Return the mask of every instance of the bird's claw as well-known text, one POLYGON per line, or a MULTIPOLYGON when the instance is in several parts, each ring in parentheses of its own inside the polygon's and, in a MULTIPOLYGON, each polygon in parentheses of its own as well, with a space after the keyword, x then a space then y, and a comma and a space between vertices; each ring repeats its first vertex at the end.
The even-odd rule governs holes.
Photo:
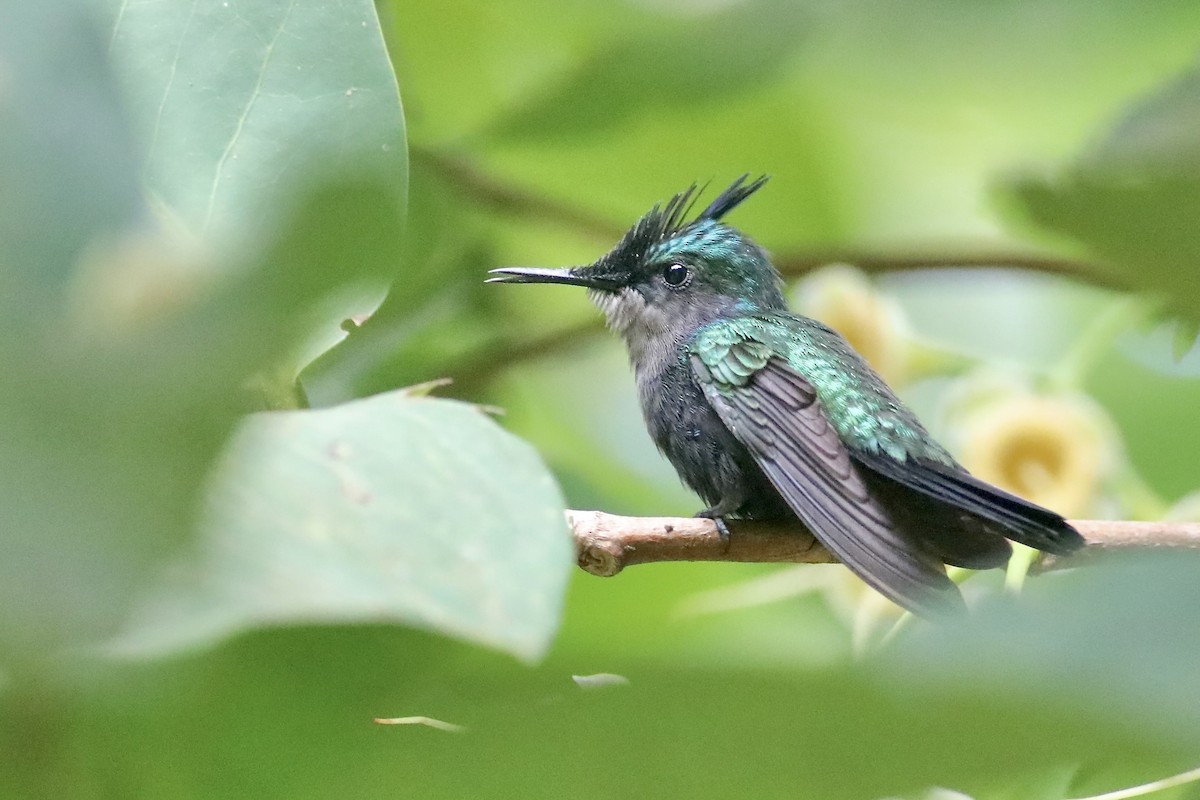
POLYGON ((695 516, 698 518, 706 518, 712 520, 717 530, 718 534, 723 546, 723 550, 727 552, 730 545, 730 531, 726 522, 722 515, 714 510, 699 511, 695 516))
POLYGON ((729 550, 731 534, 726 522, 723 517, 718 516, 712 519, 715 524, 725 552, 729 550))

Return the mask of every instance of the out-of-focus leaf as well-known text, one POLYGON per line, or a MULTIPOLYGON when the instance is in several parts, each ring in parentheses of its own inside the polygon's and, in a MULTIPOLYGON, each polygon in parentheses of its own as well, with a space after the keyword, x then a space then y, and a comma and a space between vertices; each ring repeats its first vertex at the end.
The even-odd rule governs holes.
POLYGON ((298 207, 279 224, 263 231, 264 240, 228 268, 232 275, 202 304, 182 315, 170 334, 180 347, 202 342, 210 356, 206 361, 190 365, 194 374, 215 368, 212 381, 244 376, 273 358, 277 358, 317 324, 333 325, 332 320, 315 318, 321 301, 346 285, 384 277, 395 269, 401 251, 403 198, 386 181, 352 180, 298 187, 298 207))
MULTIPOLYGON (((337 115, 339 134, 317 137, 302 124, 313 97, 275 95, 261 58, 242 58, 238 40, 221 38, 244 21, 176 41, 171 69, 134 71, 150 81, 171 77, 177 90, 152 99, 138 92, 129 67, 156 29, 144 16, 154 8, 171 17, 162 3, 126 4, 113 37, 94 28, 95 9, 83 3, 7 4, 0 13, 0 143, 4 179, 0 194, 0 412, 7 424, 0 446, 0 597, 7 611, 0 626, 2 656, 23 660, 65 644, 109 636, 145 570, 190 537, 198 487, 236 417, 239 387, 250 373, 280 358, 313 323, 305 315, 320 298, 346 283, 392 272, 404 192, 402 146, 381 169, 375 153, 404 140, 398 101, 384 52, 329 34, 334 29, 379 38, 371 16, 355 18, 353 25, 280 27, 286 46, 320 54, 337 47, 353 53, 342 79, 362 68, 388 78, 389 93, 365 92, 337 115), (165 179, 152 188, 157 216, 143 205, 135 132, 150 133, 145 121, 181 126, 177 114, 192 120, 187 141, 228 155, 224 175, 207 186, 213 213, 237 216, 241 240, 217 242, 215 229, 200 241, 171 222, 182 219, 200 233, 202 223, 169 205, 191 195, 165 179), (213 54, 230 55, 224 76, 243 69, 262 84, 245 107, 238 137, 204 140, 230 131, 201 122, 208 107, 216 118, 225 99, 199 90, 208 76, 187 71, 213 54), (237 144, 254 132, 258 110, 272 106, 271 158, 237 144), (330 164, 346 172, 335 181, 309 161, 319 139, 330 164), (124 99, 104 54, 106 42, 124 78, 124 99), (366 148, 363 170, 344 164, 366 148), (260 171, 245 162, 263 156, 269 163, 260 171), (294 130, 286 124, 291 113, 301 115, 294 130)), ((158 157, 184 174, 204 160, 170 136, 157 142, 158 157)))
POLYGON ((19 330, 28 336, 30 323, 45 323, 49 304, 57 302, 80 253, 99 235, 114 234, 134 221, 143 210, 136 178, 136 151, 128 123, 120 108, 118 91, 105 60, 103 40, 78 2, 7 4, 0 10, 0 157, 4 178, 0 183, 0 346, 8 345, 19 330))
POLYGON ((164 222, 197 237, 200 254, 176 325, 157 339, 179 347, 197 385, 241 381, 313 327, 316 305, 342 286, 380 282, 396 271, 407 180, 407 154, 400 98, 371 0, 272 0, 247 7, 221 0, 199 0, 184 12, 167 0, 112 4, 110 55, 123 84, 144 149, 143 179, 164 222), (210 357, 196 360, 193 353, 199 344, 210 357))
POLYGON ((250 418, 227 452, 210 493, 197 557, 179 565, 148 602, 118 649, 158 651, 215 640, 252 627, 300 623, 399 622, 489 645, 531 661, 543 655, 557 627, 563 592, 573 560, 558 489, 531 447, 504 432, 471 405, 396 392, 321 410, 268 413, 250 418))
MULTIPOLYGON (((1021 602, 1002 603, 949 628, 910 631, 894 656, 819 670, 741 668, 641 659, 617 636, 609 650, 581 665, 578 653, 557 655, 535 670, 424 635, 365 627, 259 631, 199 656, 165 661, 122 690, 120 678, 76 709, 60 755, 65 775, 90 764, 108 787, 162 786, 165 796, 201 797, 220 785, 230 797, 308 797, 342 791, 369 797, 401 792, 430 798, 479 796, 608 798, 640 795, 649 787, 663 796, 722 798, 792 795, 857 800, 913 793, 930 786, 952 787, 973 797, 997 798, 1016 783, 1037 787, 1028 797, 1052 797, 1040 786, 1070 766, 1121 762, 1148 780, 1170 773, 1164 766, 1195 755, 1200 732, 1193 710, 1198 637, 1178 626, 1197 603, 1194 559, 1124 569, 1100 567, 1031 581, 1021 602), (572 666, 602 666, 630 678, 630 685, 603 692, 581 692, 571 683, 572 666), (371 718, 422 715, 453 721, 468 729, 460 738, 418 728, 372 727, 371 718), (622 765, 591 781, 597 742, 604 742, 605 763, 622 765)), ((294 593, 274 580, 256 585, 263 592, 294 593)), ((309 544, 290 541, 308 557, 309 544)), ((10 773, 0 770, 0 790, 10 773)))
POLYGON ((1024 178, 1011 186, 1026 215, 1039 225, 1077 241, 1114 270, 1122 283, 1165 299, 1172 309, 1193 320, 1200 305, 1200 230, 1194 222, 1200 218, 1200 66, 1133 106, 1111 133, 1055 179, 1024 178))
POLYGON ((622 122, 648 113, 667 114, 673 109, 703 107, 756 88, 781 72, 787 58, 804 41, 804 24, 811 16, 802 4, 777 0, 755 0, 693 18, 663 15, 646 23, 653 32, 622 39, 599 51, 551 89, 497 119, 488 135, 504 140, 537 141, 598 136, 622 122))
POLYGON ((1182 173, 1187 177, 1200 180, 1200 92, 1200 64, 1193 69, 1171 81, 1156 92, 1132 105, 1111 132, 1081 156, 1078 167, 1085 170, 1096 170, 1114 178, 1123 177, 1135 182, 1149 175, 1167 176, 1182 173))
POLYGON ((107 261, 121 230, 133 226, 143 212, 137 187, 134 148, 104 56, 103 38, 79 3, 6 3, 0 10, 0 226, 0 419, 0 580, 0 660, 34 657, 72 637, 100 635, 114 620, 145 565, 178 543, 186 530, 188 487, 204 460, 196 455, 213 446, 212 431, 183 413, 186 407, 163 376, 129 376, 113 369, 126 356, 102 336, 79 336, 78 273, 81 263, 107 261))
POLYGON ((468 336, 464 344, 457 335, 461 330, 448 331, 441 329, 445 319, 463 320, 469 333, 483 327, 477 318, 478 308, 467 302, 469 284, 478 290, 486 259, 470 259, 470 253, 480 237, 476 226, 449 188, 418 161, 413 166, 402 249, 395 256, 401 267, 380 306, 365 321, 350 328, 348 335, 305 367, 301 379, 312 406, 323 406, 440 377, 453 377, 440 370, 446 362, 437 344, 453 347, 470 346, 476 342, 468 336), (423 335, 432 327, 433 337, 423 335))
MULTIPOLYGON (((870 800, 940 785, 986 799, 1001 788, 1077 764, 1120 762, 1146 768, 1145 779, 1164 775, 1159 766, 1193 754, 1200 737, 1187 687, 1195 686, 1196 637, 1184 636, 1175 621, 1196 601, 1193 563, 1174 569, 1098 570, 1021 602, 985 612, 983 622, 915 635, 895 656, 819 670, 704 667, 693 663, 647 662, 613 650, 604 662, 630 679, 630 685, 603 692, 579 692, 562 657, 528 672, 411 637, 392 645, 377 631, 299 631, 247 637, 205 657, 204 681, 176 675, 155 688, 167 701, 150 710, 95 717, 110 736, 92 736, 88 747, 103 748, 114 733, 163 746, 142 749, 136 768, 165 776, 174 784, 203 786, 206 771, 191 767, 195 753, 233 752, 233 742, 272 742, 226 766, 223 780, 234 781, 287 762, 311 765, 309 794, 331 786, 402 790, 428 798, 564 796, 586 799, 636 795, 649 785, 662 795, 731 798, 800 794, 814 798, 870 800), (370 728, 371 717, 417 715, 448 719, 467 728, 467 736, 447 736, 417 728, 370 728), (1154 711, 1178 704, 1166 717, 1130 714, 1129 698, 1147 700, 1154 711), (599 742, 604 742, 605 763, 621 765, 591 781, 593 759, 599 742), (196 683, 222 687, 215 695, 185 689, 196 683)), ((282 784, 272 783, 269 796, 288 796, 282 784)), ((302 778, 283 768, 280 781, 295 782, 302 778)))
POLYGON ((1086 709, 1103 696, 1105 713, 1117 719, 1135 720, 1148 736, 1163 732, 1200 742, 1200 673, 1193 666, 1200 661, 1200 627, 1183 627, 1178 622, 1200 603, 1200 584, 1195 580, 1200 558, 1186 551, 1156 558, 1123 557, 1120 563, 1097 565, 1068 574, 1048 576, 1028 584, 1026 592, 1034 595, 1020 603, 1008 599, 984 606, 958 624, 929 629, 907 639, 897 655, 897 664, 908 666, 900 680, 920 679, 932 692, 967 691, 984 685, 994 692, 1045 696, 1066 708, 1086 709))
MULTIPOLYGON (((1200 587, 1195 580, 1200 558, 1191 552, 1149 557, 1124 556, 1121 560, 1029 582, 1021 599, 997 598, 957 624, 927 628, 905 638, 883 663, 891 669, 891 679, 918 704, 922 698, 985 692, 1012 699, 1011 712, 1028 713, 1032 705, 1043 702, 1059 709, 1062 716, 1089 714, 1100 704, 1110 727, 1144 735, 1144 741, 1200 742, 1200 675, 1193 666, 1200 660, 1200 628, 1179 624, 1200 601, 1200 587)), ((1096 755, 1080 759, 1087 791, 1073 791, 1071 795, 1095 793, 1153 780, 1194 766, 1194 749, 1167 749, 1157 758, 1108 761, 1096 755)), ((1030 748, 1058 746, 1027 734, 1023 737, 1030 748)))
MULTIPOLYGON (((1031 582, 1032 596, 999 602, 957 625, 924 629, 901 641, 897 652, 858 668, 840 667, 812 674, 723 671, 719 676, 680 667, 669 673, 610 664, 632 680, 622 691, 590 696, 594 703, 498 713, 468 722, 484 755, 468 758, 477 787, 492 774, 491 791, 519 795, 538 787, 552 794, 568 793, 574 766, 601 740, 610 763, 637 765, 641 754, 654 751, 653 768, 613 770, 591 796, 635 794, 651 780, 663 795, 731 797, 770 793, 772 787, 803 787, 806 797, 873 798, 940 784, 975 796, 1065 766, 1117 760, 1147 768, 1146 777, 1194 753, 1200 734, 1196 716, 1200 635, 1178 624, 1200 600, 1194 557, 1084 570, 1031 582), (503 759, 513 755, 501 742, 515 736, 540 758, 537 775, 502 769, 503 759), (721 759, 696 757, 718 745, 721 759)), ((465 792, 467 773, 460 771, 455 788, 465 792)))
POLYGON ((110 50, 125 85, 145 147, 145 180, 149 189, 191 228, 217 246, 230 236, 253 237, 257 227, 281 216, 295 182, 372 177, 404 194, 407 160, 399 95, 371 0, 304 0, 240 3, 223 0, 198 0, 184 8, 169 0, 115 4, 110 50))
POLYGON ((1189 319, 1182 319, 1178 321, 1174 330, 1172 340, 1172 350, 1176 360, 1182 360, 1191 350, 1197 338, 1200 334, 1200 317, 1189 319))
POLYGON ((1066 764, 1045 769, 1025 771, 1017 764, 1011 777, 1001 783, 977 794, 974 800, 1060 800, 1080 794, 1070 791, 1073 782, 1073 778, 1079 769, 1078 764, 1066 764))

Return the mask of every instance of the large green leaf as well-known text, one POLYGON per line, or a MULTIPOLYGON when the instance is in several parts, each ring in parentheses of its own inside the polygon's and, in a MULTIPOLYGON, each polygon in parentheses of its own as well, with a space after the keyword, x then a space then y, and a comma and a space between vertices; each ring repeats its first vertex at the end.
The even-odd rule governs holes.
POLYGON ((1173 309, 1195 320, 1200 301, 1200 232, 1194 222, 1200 218, 1200 67, 1194 68, 1142 101, 1135 103, 1107 136, 1054 179, 1027 178, 1014 183, 1013 189, 1026 214, 1041 226, 1076 241, 1109 266, 1118 282, 1167 300, 1173 309))
MULTIPOLYGON (((1200 655, 1200 631, 1179 624, 1200 599, 1194 556, 1101 566, 1032 581, 1023 598, 1000 598, 958 624, 910 630, 894 650, 859 666, 838 665, 816 672, 715 670, 675 665, 674 671, 635 666, 614 656, 605 665, 629 678, 632 686, 555 708, 495 709, 477 721, 461 713, 454 718, 478 732, 476 773, 430 779, 449 796, 494 776, 493 791, 514 796, 535 791, 596 797, 637 795, 648 786, 667 796, 740 797, 791 788, 807 798, 875 798, 939 784, 979 795, 1057 768, 1119 760, 1144 781, 1185 767, 1200 738, 1195 710, 1200 700, 1200 678, 1193 667, 1200 655), (595 783, 570 790, 576 766, 602 741, 605 764, 619 765, 595 783), (519 731, 521 747, 540 754, 541 768, 534 774, 500 768, 512 751, 502 741, 519 731)), ((440 758, 465 755, 451 743, 441 748, 440 758)))
POLYGON ((565 582, 574 561, 557 488, 532 448, 498 428, 474 406, 393 392, 327 409, 259 414, 249 419, 226 453, 208 498, 199 548, 194 557, 178 565, 147 602, 120 646, 124 650, 157 651, 206 642, 253 627, 298 623, 399 622, 497 647, 530 661, 542 656, 556 630, 565 582))
POLYGON ((105 59, 103 38, 76 2, 47 4, 6 4, 0 11, 0 68, 4 76, 0 99, 0 159, 4 176, 0 191, 0 347, 12 343, 9 339, 35 321, 46 319, 46 304, 57 302, 81 251, 99 235, 112 234, 132 223, 141 211, 134 140, 119 103, 118 91, 105 59))
MULTIPOLYGON (((839 662, 822 669, 719 667, 708 660, 646 659, 618 632, 657 620, 647 633, 663 639, 696 621, 663 618, 652 608, 624 616, 604 644, 589 654, 557 653, 535 670, 431 636, 363 627, 260 631, 200 656, 163 662, 104 681, 105 694, 80 702, 54 764, 84 786, 86 775, 103 775, 99 785, 131 795, 148 784, 167 797, 240 797, 394 796, 449 797, 800 797, 871 800, 941 784, 980 798, 1005 797, 1004 787, 1064 784, 1077 765, 1085 775, 1109 763, 1122 764, 1129 782, 1153 779, 1186 767, 1200 740, 1194 709, 1199 637, 1180 626, 1198 602, 1194 558, 1171 563, 1080 570, 1080 574, 1032 581, 1020 602, 999 602, 958 626, 902 632, 896 654, 856 665, 839 662), (420 727, 371 727, 370 718, 426 715, 466 727, 461 735, 420 727), (618 671, 630 684, 586 691, 571 683, 570 672, 618 671)), ((311 544, 293 541, 300 558, 279 554, 270 583, 257 584, 261 593, 295 594, 278 576, 312 554, 311 544)), ((774 637, 807 635, 804 629, 775 628, 774 637)), ((1033 789, 1009 798, 1053 797, 1046 790, 1033 789)), ((0 769, 0 791, 10 773, 0 769)))
POLYGON ((1060 576, 1047 576, 1031 583, 1032 596, 1023 605, 998 598, 958 624, 928 629, 904 642, 895 662, 904 669, 900 682, 921 682, 936 694, 944 691, 971 692, 977 685, 1016 696, 1047 696, 1065 708, 1088 709, 1099 695, 1104 698, 1105 713, 1119 719, 1138 720, 1132 727, 1148 737, 1165 733, 1200 742, 1200 674, 1193 666, 1200 657, 1200 627, 1181 625, 1181 614, 1200 600, 1200 586, 1195 579, 1200 557, 1190 551, 1154 558, 1126 555, 1121 563, 1102 565, 1060 576))
MULTIPOLYGON (((0 624, 0 650, 6 660, 37 657, 51 647, 108 636, 145 570, 190 537, 198 487, 235 420, 246 376, 283 357, 312 326, 311 312, 334 289, 394 271, 403 201, 405 156, 399 102, 369 3, 358 5, 351 21, 300 24, 296 2, 271 57, 298 48, 345 65, 330 72, 343 83, 336 108, 321 106, 329 130, 315 134, 316 87, 331 88, 327 78, 311 81, 306 92, 274 82, 271 60, 235 36, 248 21, 210 28, 205 36, 173 39, 172 59, 154 65, 158 29, 179 16, 164 4, 124 4, 114 31, 97 29, 93 7, 71 1, 46 4, 7 4, 0 13, 0 161, 5 177, 0 192, 0 407, 8 431, 0 439, 0 598, 8 611, 0 624), (208 71, 260 88, 242 99, 235 135, 212 120, 229 118, 228 97, 211 93, 208 71), (139 89, 168 75, 177 89, 154 97, 139 89), (145 165, 138 157, 152 130, 175 133, 157 140, 145 165), (218 153, 201 191, 204 154, 218 153), (259 115, 269 109, 272 128, 259 128, 259 115), (138 179, 143 176, 151 183, 149 205, 138 179), (220 68, 206 59, 221 52, 220 68)), ((289 3, 257 4, 254 14, 285 13, 289 3)))
POLYGON ((370 176, 403 192, 406 167, 404 131, 396 80, 391 71, 371 0, 291 0, 244 4, 213 0, 199 0, 183 8, 170 0, 115 4, 110 52, 124 82, 145 147, 145 179, 149 188, 194 230, 218 244, 228 234, 251 235, 261 223, 281 215, 297 183, 370 176))
POLYGON ((0 416, 0 605, 0 660, 28 658, 68 638, 93 636, 114 622, 141 569, 186 535, 187 485, 203 462, 202 451, 216 447, 211 430, 188 417, 168 378, 112 369, 126 356, 124 336, 107 325, 92 326, 90 312, 114 298, 87 291, 87 273, 121 261, 114 243, 143 214, 136 179, 135 149, 104 54, 103 38, 78 3, 6 4, 0 9, 0 268, 0 416))

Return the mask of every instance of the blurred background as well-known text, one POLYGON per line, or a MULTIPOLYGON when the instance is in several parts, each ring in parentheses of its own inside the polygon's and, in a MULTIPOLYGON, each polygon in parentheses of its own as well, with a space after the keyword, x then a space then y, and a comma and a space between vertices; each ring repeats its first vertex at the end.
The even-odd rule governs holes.
MULTIPOLYGON (((646 2, 599 8, 585 2, 551 15, 535 4, 380 6, 408 120, 412 162, 409 222, 415 253, 375 318, 304 373, 309 398, 318 404, 444 376, 455 380, 442 393, 501 407, 503 425, 534 443, 563 487, 568 506, 644 515, 691 514, 700 507, 645 435, 622 342, 606 333, 583 293, 559 287, 484 287, 479 278, 494 265, 576 265, 596 260, 646 209, 697 181, 720 187, 743 172, 771 174, 771 182, 730 219, 765 246, 789 279, 792 306, 841 329, 976 473, 1075 518, 1158 518, 1196 486, 1194 412, 1200 400, 1200 354, 1173 356, 1171 330, 1121 290, 1137 283, 1031 219, 1019 193, 1021 182, 1050 176, 1102 141, 1133 104, 1195 66, 1200 16, 1190 3, 1163 4, 1147 15, 1131 4, 646 2)), ((642 646, 665 657, 686 641, 709 657, 762 659, 764 653, 819 662, 842 656, 845 641, 820 594, 664 629, 646 615, 666 614, 700 592, 779 572, 778 568, 735 565, 671 565, 633 571, 607 583, 576 575, 559 647, 642 646), (824 635, 780 636, 797 624, 812 624, 824 635)), ((794 570, 797 590, 825 570, 794 570)))
MULTIPOLYGON (((963 592, 996 612, 968 631, 932 633, 900 616, 839 567, 661 563, 602 580, 575 569, 560 521, 562 507, 636 515, 690 515, 701 507, 646 436, 624 348, 579 290, 483 285, 488 268, 592 263, 649 207, 698 181, 714 192, 745 172, 772 180, 728 219, 767 248, 786 279, 791 307, 839 328, 973 473, 1076 519, 1200 519, 1200 349, 1194 345, 1200 241, 1200 6, 1193 2, 648 0, 584 2, 386 0, 177 6, 68 1, 0 12, 0 154, 9 185, 0 204, 0 355, 5 371, 0 599, 12 612, 0 627, 5 797, 614 797, 655 792, 665 796, 877 798, 951 786, 978 798, 1080 798, 1194 768, 1196 682, 1191 561, 1157 571, 1032 578, 1021 603, 1001 603, 1003 574, 971 576, 963 592), (455 405, 365 406, 351 402, 448 377, 434 395, 484 406, 531 451, 455 405), (390 495, 389 517, 362 517, 361 529, 433 541, 429 546, 340 539, 349 501, 390 495), (375 472, 338 472, 337 494, 301 468, 375 450, 391 458, 375 472), (424 715, 451 725, 379 727, 371 719, 424 715), (241 421, 246 410, 302 408, 265 423, 241 421)), ((1159 797, 1200 797, 1186 785, 1159 797)))

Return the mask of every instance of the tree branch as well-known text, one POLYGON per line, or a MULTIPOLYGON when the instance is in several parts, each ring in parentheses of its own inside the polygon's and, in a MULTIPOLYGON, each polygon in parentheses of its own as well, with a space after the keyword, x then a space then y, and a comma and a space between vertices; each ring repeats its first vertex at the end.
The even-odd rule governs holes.
POLYGON ((453 376, 455 393, 469 397, 480 386, 485 385, 514 364, 538 358, 575 347, 605 331, 604 319, 599 316, 592 316, 582 321, 544 334, 516 340, 502 339, 468 355, 449 369, 446 373, 453 376))
MULTIPOLYGON (((1055 257, 1025 249, 1003 250, 937 246, 925 252, 906 251, 890 252, 846 248, 801 250, 776 253, 772 260, 785 278, 799 278, 827 264, 850 264, 871 275, 905 271, 989 267, 1019 269, 1073 278, 1113 289, 1124 290, 1103 267, 1083 261, 1055 257)), ((409 154, 414 163, 474 203, 498 214, 552 223, 610 245, 625 232, 625 228, 589 210, 507 182, 483 170, 470 159, 427 148, 413 147, 409 154)), ((456 380, 456 392, 469 392, 513 363, 571 347, 604 329, 598 318, 528 340, 500 341, 447 371, 456 380)))
POLYGON ((1002 251, 996 250, 972 249, 955 252, 944 249, 931 250, 927 252, 896 252, 888 253, 846 249, 823 251, 808 251, 786 252, 775 255, 772 260, 784 278, 801 277, 828 264, 849 264, 870 275, 909 271, 978 268, 1010 268, 1066 277, 1109 289, 1128 291, 1129 287, 1120 284, 1112 273, 1098 265, 1083 261, 1054 257, 1034 252, 1019 250, 1002 251))
MULTIPOLYGON (((1025 249, 1001 250, 934 248, 926 252, 885 252, 843 248, 775 253, 772 260, 786 278, 800 277, 824 265, 838 263, 851 264, 870 274, 932 269, 984 267, 1013 268, 1069 277, 1108 288, 1126 290, 1109 272, 1098 265, 1084 261, 1055 257, 1025 249)), ((412 159, 467 195, 471 200, 496 212, 512 216, 553 222, 603 242, 613 242, 625 232, 625 228, 576 205, 561 202, 536 192, 508 184, 482 170, 470 160, 415 146, 411 151, 412 159)))
MULTIPOLYGON (((602 512, 570 510, 566 513, 576 544, 579 567, 595 575, 609 578, 630 565, 670 561, 720 561, 774 563, 834 563, 838 561, 806 530, 798 524, 731 520, 728 524, 731 532, 728 542, 723 541, 711 519, 652 517, 623 517, 602 512)), ((1071 521, 1087 541, 1087 548, 1069 557, 1043 556, 1037 570, 1041 571, 1079 565, 1110 551, 1187 548, 1200 550, 1200 523, 1087 520, 1071 521)))
POLYGON ((429 169, 449 184, 456 187, 478 204, 512 216, 552 221, 583 234, 605 241, 615 241, 624 233, 624 229, 579 207, 558 202, 546 196, 506 184, 479 169, 468 160, 413 146, 409 153, 413 161, 429 169))

